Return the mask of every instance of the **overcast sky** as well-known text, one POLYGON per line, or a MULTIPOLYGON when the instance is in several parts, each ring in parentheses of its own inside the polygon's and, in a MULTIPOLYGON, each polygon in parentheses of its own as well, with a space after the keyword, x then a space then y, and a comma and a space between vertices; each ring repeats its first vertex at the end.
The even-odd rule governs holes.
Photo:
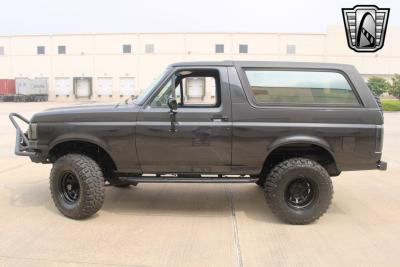
POLYGON ((270 1, 266 0, 199 0, 195 1, 165 0, 68 0, 2 0, 0 7, 0 35, 64 33, 122 32, 305 32, 318 33, 325 32, 328 25, 337 24, 342 24, 341 7, 352 7, 357 4, 375 4, 381 7, 391 8, 389 26, 400 26, 400 0, 380 0, 373 1, 331 0, 327 1, 319 0, 299 0, 295 1, 281 0, 270 1))

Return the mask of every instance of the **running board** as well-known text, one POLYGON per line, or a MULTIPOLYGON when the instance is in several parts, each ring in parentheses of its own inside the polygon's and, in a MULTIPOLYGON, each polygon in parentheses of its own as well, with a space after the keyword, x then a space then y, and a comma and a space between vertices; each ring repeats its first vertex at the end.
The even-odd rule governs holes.
POLYGON ((159 176, 161 177, 153 176, 142 176, 138 177, 119 177, 121 182, 136 183, 254 183, 260 178, 252 178, 246 177, 248 178, 238 177, 239 178, 231 177, 222 178, 218 177, 211 177, 191 178, 171 176, 159 176))

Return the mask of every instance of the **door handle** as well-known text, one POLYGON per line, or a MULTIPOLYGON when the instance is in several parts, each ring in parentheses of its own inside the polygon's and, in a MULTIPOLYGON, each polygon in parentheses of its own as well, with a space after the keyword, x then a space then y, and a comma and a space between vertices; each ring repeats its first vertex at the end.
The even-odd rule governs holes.
POLYGON ((215 122, 219 122, 228 121, 228 116, 222 115, 214 115, 211 120, 215 122))

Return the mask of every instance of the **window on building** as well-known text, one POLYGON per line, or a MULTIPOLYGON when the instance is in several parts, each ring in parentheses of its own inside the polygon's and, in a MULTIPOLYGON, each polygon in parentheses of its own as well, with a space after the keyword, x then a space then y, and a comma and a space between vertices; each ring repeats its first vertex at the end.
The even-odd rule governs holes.
POLYGON ((239 53, 243 54, 244 53, 248 53, 248 45, 246 44, 240 44, 239 47, 239 53))
POLYGON ((130 54, 132 52, 131 45, 129 44, 125 44, 123 45, 123 49, 122 49, 124 54, 130 54))
POLYGON ((45 46, 37 46, 37 54, 40 55, 45 54, 45 46))
POLYGON ((154 44, 146 44, 145 47, 145 53, 149 54, 150 53, 154 53, 154 44))
POLYGON ((2 46, 0 46, 0 55, 4 55, 4 47, 2 46))
POLYGON ((308 104, 355 105, 359 105, 359 102, 347 80, 342 74, 336 72, 308 71, 300 71, 290 70, 286 71, 262 70, 245 70, 250 85, 250 89, 253 94, 255 102, 259 104, 308 104))
POLYGON ((286 48, 286 53, 289 54, 296 54, 296 45, 288 44, 286 48))
POLYGON ((224 53, 224 44, 216 44, 215 47, 215 53, 224 53))
POLYGON ((66 54, 66 46, 64 45, 59 45, 58 48, 58 54, 66 54))

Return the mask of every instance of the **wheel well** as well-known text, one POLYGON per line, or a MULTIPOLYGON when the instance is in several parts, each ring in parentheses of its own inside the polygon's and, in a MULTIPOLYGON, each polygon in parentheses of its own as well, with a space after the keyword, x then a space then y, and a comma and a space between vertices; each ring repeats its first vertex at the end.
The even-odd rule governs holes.
POLYGON ((104 149, 97 145, 92 143, 81 141, 69 141, 61 143, 56 145, 49 151, 48 158, 49 162, 53 163, 59 158, 64 155, 73 153, 82 154, 87 156, 91 158, 97 162, 102 170, 105 177, 108 180, 113 178, 113 174, 116 169, 116 165, 111 157, 104 149))
POLYGON ((339 176, 340 172, 332 155, 329 151, 322 147, 317 145, 305 143, 298 143, 294 144, 290 144, 281 146, 273 150, 267 157, 265 161, 263 166, 262 173, 268 174, 271 169, 278 163, 290 158, 297 157, 301 157, 310 159, 315 161, 322 165, 326 169, 330 176, 339 176))

